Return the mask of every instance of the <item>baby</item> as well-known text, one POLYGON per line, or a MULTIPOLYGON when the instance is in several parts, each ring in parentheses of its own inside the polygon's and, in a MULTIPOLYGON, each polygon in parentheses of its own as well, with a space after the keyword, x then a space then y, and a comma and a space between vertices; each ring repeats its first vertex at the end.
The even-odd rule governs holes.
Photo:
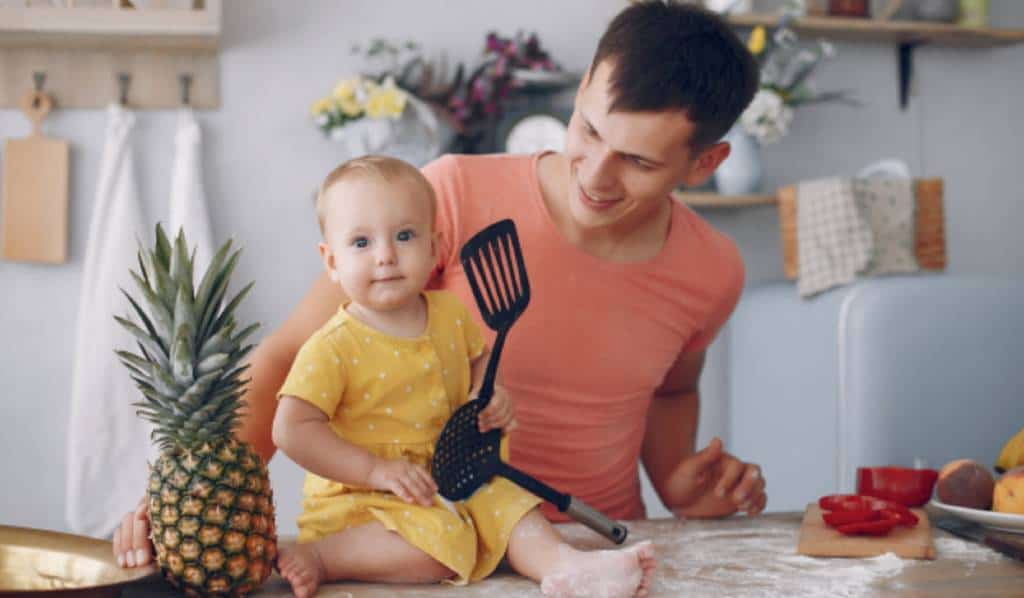
MULTIPOLYGON (((323 236, 319 249, 327 274, 347 296, 337 312, 302 346, 280 391, 272 438, 282 451, 307 471, 297 544, 282 546, 278 567, 298 597, 312 596, 324 581, 345 580, 404 583, 443 581, 458 585, 487 578, 506 555, 513 570, 540 583, 544 594, 562 596, 646 596, 655 564, 653 547, 648 541, 615 551, 579 551, 566 544, 537 508, 541 500, 504 478, 496 477, 463 502, 451 503, 441 498, 428 470, 437 438, 451 413, 476 395, 490 353, 468 309, 450 292, 424 290, 438 262, 434 190, 416 168, 396 159, 368 155, 345 163, 326 176, 317 197, 317 211, 323 236)), ((498 385, 489 405, 479 415, 480 431, 515 429, 514 408, 506 391, 498 385)))

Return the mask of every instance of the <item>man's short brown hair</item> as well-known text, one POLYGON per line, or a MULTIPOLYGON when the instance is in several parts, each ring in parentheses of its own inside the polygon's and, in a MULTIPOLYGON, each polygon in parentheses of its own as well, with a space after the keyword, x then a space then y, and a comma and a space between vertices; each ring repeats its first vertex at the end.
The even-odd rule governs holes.
POLYGON ((422 188, 427 195, 430 204, 431 222, 432 227, 436 216, 436 195, 433 187, 417 168, 399 159, 380 155, 366 155, 343 162, 329 173, 319 187, 315 200, 315 207, 321 233, 325 235, 326 194, 330 187, 340 181, 348 179, 368 178, 390 183, 407 180, 422 188))
POLYGON ((639 0, 618 14, 610 24, 601 38, 590 66, 591 76, 601 62, 608 61, 612 68, 609 85, 612 98, 611 111, 648 112, 681 109, 696 126, 689 145, 699 149, 719 141, 747 107, 757 90, 759 79, 757 63, 745 45, 721 17, 700 7, 671 0, 639 0))

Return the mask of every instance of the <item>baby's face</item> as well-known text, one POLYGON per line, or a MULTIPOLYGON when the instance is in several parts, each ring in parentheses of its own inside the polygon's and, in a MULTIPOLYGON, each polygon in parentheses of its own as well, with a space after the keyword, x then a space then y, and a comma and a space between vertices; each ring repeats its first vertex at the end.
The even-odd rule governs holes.
POLYGON ((327 191, 325 221, 326 243, 321 249, 327 271, 352 301, 367 309, 380 312, 402 308, 419 297, 435 265, 436 257, 431 209, 427 193, 413 181, 386 182, 372 177, 359 177, 334 183, 327 191))

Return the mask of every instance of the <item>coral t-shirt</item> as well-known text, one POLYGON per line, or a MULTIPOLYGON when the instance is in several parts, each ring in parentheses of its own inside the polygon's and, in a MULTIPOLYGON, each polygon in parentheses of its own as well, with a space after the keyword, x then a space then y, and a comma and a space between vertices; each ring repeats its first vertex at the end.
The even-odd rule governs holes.
MULTIPOLYGON (((438 274, 430 286, 451 290, 464 301, 492 344, 495 335, 481 320, 459 259, 459 250, 468 239, 493 222, 510 217, 516 223, 531 289, 530 305, 509 332, 499 367, 499 377, 515 403, 519 427, 511 435, 511 464, 616 519, 637 519, 646 516, 640 490, 638 467, 649 402, 680 354, 702 350, 709 345, 736 305, 743 286, 744 269, 736 245, 681 203, 673 202, 669 234, 660 252, 648 261, 632 263, 605 262, 570 244, 553 222, 542 197, 537 176, 538 155, 446 155, 422 169, 438 194, 437 228, 440 234, 438 274)), ((545 503, 545 514, 554 521, 567 520, 564 515, 545 503)))

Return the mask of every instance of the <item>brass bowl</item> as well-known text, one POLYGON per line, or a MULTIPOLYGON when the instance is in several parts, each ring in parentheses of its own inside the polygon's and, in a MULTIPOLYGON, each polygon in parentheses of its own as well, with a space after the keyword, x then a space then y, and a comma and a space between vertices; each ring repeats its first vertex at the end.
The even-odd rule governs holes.
POLYGON ((118 596, 123 586, 158 572, 156 565, 127 569, 118 566, 113 556, 111 543, 93 538, 44 530, 0 525, 0 596, 24 595, 99 596, 118 596))

